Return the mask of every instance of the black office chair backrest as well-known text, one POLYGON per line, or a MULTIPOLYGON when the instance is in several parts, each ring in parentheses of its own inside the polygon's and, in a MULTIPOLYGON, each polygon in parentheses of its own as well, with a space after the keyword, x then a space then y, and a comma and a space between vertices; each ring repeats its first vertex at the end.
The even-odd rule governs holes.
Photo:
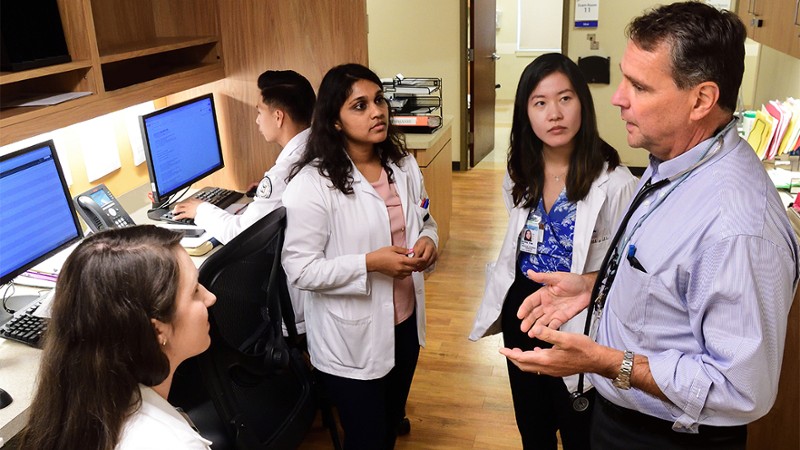
MULTIPOLYGON (((217 301, 209 310, 211 347, 197 358, 197 364, 207 391, 224 426, 226 438, 238 449, 282 449, 295 448, 301 443, 313 421, 316 410, 310 371, 301 352, 289 347, 282 334, 282 310, 291 309, 280 259, 286 221, 284 208, 280 208, 254 224, 209 257, 199 269, 199 282, 217 296, 217 301)), ((206 420, 196 420, 191 411, 187 411, 203 434, 202 426, 198 422, 210 422, 206 420)), ((293 311, 287 311, 286 317, 293 322, 293 311)))

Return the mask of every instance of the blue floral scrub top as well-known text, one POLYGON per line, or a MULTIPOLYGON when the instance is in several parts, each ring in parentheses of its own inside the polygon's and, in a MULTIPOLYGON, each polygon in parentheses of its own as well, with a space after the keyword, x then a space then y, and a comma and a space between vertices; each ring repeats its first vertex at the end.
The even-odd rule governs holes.
MULTIPOLYGON (((570 271, 572 259, 574 230, 577 206, 566 198, 566 189, 563 189, 556 200, 549 213, 546 214, 542 198, 536 208, 531 210, 526 223, 533 221, 539 222, 542 236, 536 247, 538 253, 530 253, 520 250, 518 266, 524 276, 529 269, 538 272, 570 271)), ((520 239, 524 239, 527 226, 521 233, 520 239)))

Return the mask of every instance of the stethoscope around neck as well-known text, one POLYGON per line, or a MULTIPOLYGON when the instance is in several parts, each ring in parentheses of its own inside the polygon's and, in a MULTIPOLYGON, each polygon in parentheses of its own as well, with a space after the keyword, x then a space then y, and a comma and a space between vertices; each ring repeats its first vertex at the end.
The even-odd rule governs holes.
MULTIPOLYGON (((598 276, 592 290, 585 323, 584 334, 592 337, 597 330, 592 330, 592 321, 593 315, 598 316, 593 323, 597 326, 605 304, 606 298, 616 274, 622 255, 622 251, 635 233, 650 214, 663 203, 667 196, 679 186, 695 170, 704 164, 720 152, 723 146, 723 139, 727 132, 736 125, 738 119, 734 118, 721 130, 716 135, 700 159, 688 168, 652 184, 649 179, 633 199, 621 222, 598 271, 598 276), (639 218, 629 232, 625 233, 629 220, 636 210, 650 194, 671 183, 671 188, 658 198, 647 212, 639 218)), ((577 390, 571 394, 572 406, 574 410, 580 412, 588 409, 589 403, 583 392, 585 374, 580 372, 578 381, 577 390)))

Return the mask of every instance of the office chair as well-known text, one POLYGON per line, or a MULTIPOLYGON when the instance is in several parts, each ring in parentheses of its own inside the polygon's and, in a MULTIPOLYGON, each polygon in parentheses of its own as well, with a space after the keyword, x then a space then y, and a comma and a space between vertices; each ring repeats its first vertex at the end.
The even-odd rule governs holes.
POLYGON ((170 401, 186 411, 203 436, 213 441, 213 449, 265 450, 298 448, 313 422, 317 407, 311 371, 300 350, 290 347, 282 333, 281 322, 285 321, 290 334, 289 341, 296 340, 294 317, 280 260, 285 224, 285 208, 280 208, 254 224, 209 257, 199 269, 199 282, 217 296, 216 304, 209 308, 211 344, 207 351, 181 365, 173 380, 170 401))

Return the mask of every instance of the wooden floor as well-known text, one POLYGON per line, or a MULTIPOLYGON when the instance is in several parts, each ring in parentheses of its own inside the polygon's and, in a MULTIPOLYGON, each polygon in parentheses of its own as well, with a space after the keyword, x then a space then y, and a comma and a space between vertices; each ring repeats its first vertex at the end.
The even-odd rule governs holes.
MULTIPOLYGON (((427 345, 421 352, 406 411, 411 423, 411 433, 398 438, 396 449, 520 449, 521 445, 514 418, 505 360, 498 352, 502 342, 499 335, 473 342, 467 338, 482 295, 485 264, 496 258, 505 230, 508 217, 501 198, 501 187, 505 164, 488 158, 469 172, 453 172, 453 210, 450 238, 433 273, 426 279, 427 345)), ((301 449, 331 449, 332 445, 328 433, 317 421, 301 449)))

